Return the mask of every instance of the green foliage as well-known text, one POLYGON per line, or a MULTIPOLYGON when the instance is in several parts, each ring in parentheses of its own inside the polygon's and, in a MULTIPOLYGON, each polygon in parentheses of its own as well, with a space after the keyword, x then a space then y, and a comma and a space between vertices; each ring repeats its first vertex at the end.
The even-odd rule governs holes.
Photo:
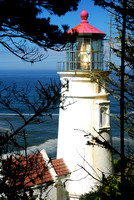
POLYGON ((129 200, 134 199, 134 185, 133 181, 131 177, 126 177, 125 181, 123 182, 122 183, 120 177, 113 175, 107 179, 106 185, 99 187, 97 191, 93 192, 93 191, 88 194, 83 195, 80 199, 83 200, 116 200, 129 200))
POLYGON ((126 164, 125 175, 125 179, 123 183, 121 180, 121 172, 120 174, 121 166, 121 160, 119 159, 115 160, 114 163, 114 169, 116 173, 115 175, 111 175, 102 186, 98 187, 98 189, 97 191, 93 191, 88 194, 83 195, 80 199, 83 200, 130 200, 134 199, 134 170, 133 159, 132 157, 127 160, 126 164))

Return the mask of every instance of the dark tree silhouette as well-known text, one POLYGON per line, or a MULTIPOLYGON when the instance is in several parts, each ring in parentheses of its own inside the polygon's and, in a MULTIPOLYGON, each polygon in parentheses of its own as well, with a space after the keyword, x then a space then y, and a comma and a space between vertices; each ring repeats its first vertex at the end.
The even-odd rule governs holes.
POLYGON ((35 196, 33 190, 32 186, 38 185, 38 188, 40 188, 40 198, 42 193, 42 191, 41 193, 42 187, 45 191, 52 183, 53 185, 53 181, 48 169, 48 168, 43 159, 41 155, 41 153, 35 153, 33 154, 24 156, 14 157, 13 155, 8 157, 6 160, 3 160, 3 177, 1 186, 2 186, 0 191, 3 197, 5 196, 9 199, 36 199, 36 194, 35 196))
POLYGON ((56 15, 60 16, 65 14, 67 12, 78 9, 77 8, 79 0, 63 0, 65 1, 60 0, 54 1, 56 0, 11 0, 13 1, 7 0, 0 0, 0 43, 11 52, 20 58, 24 60, 32 63, 36 61, 43 60, 44 56, 43 50, 39 50, 38 46, 44 49, 44 50, 51 49, 59 51, 63 48, 69 38, 73 38, 73 36, 69 36, 66 32, 68 27, 67 25, 63 25, 63 30, 60 30, 58 26, 50 23, 50 17, 42 17, 42 12, 47 12, 52 15, 56 15))

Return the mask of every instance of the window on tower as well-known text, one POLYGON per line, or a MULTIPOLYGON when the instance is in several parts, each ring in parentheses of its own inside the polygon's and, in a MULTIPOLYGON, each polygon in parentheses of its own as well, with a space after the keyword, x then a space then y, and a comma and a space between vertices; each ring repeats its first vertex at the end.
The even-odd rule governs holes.
POLYGON ((97 119, 98 123, 98 127, 100 130, 104 128, 109 128, 110 126, 110 114, 109 103, 111 102, 107 101, 97 101, 97 114, 98 118, 97 116, 98 121, 97 119))
POLYGON ((100 109, 100 127, 106 127, 108 124, 108 108, 106 106, 102 106, 100 109))

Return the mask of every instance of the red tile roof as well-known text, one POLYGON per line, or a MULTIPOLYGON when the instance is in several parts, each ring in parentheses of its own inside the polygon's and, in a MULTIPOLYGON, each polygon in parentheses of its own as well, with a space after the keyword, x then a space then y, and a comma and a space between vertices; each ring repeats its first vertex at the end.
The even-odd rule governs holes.
POLYGON ((66 166, 63 160, 64 159, 54 159, 56 160, 52 160, 52 164, 58 176, 65 175, 69 174, 70 172, 66 166))
MULTIPOLYGON (((4 167, 5 174, 8 178, 9 184, 12 186, 20 186, 29 187, 43 183, 53 181, 53 179, 45 163, 41 153, 36 153, 38 154, 34 154, 25 156, 20 156, 20 157, 8 160, 6 160, 3 164, 3 169, 4 167)), ((54 168, 58 176, 65 175, 66 175, 70 173, 65 164, 63 160, 64 159, 56 159, 51 161, 54 168)))
POLYGON ((31 186, 47 182, 52 181, 53 181, 52 177, 42 157, 41 153, 36 153, 38 154, 27 155, 29 156, 23 156, 16 158, 12 159, 12 161, 6 161, 6 165, 5 163, 4 166, 5 172, 8 177, 9 183, 12 186, 17 186, 22 185, 26 187, 27 186, 31 186))

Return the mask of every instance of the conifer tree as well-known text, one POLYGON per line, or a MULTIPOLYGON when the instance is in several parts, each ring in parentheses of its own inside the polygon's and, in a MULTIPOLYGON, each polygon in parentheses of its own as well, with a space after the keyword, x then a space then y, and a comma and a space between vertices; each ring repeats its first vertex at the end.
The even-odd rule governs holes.
POLYGON ((67 32, 68 25, 63 25, 63 31, 56 25, 51 23, 51 17, 44 17, 42 13, 53 15, 61 16, 70 11, 78 9, 77 8, 79 0, 64 0, 66 1, 58 0, 57 1, 53 0, 0 0, 0 44, 2 45, 15 55, 24 60, 28 62, 34 62, 42 60, 44 57, 44 52, 42 49, 46 50, 49 49, 57 50, 58 51, 62 49, 69 38, 69 35, 65 32, 67 32))

